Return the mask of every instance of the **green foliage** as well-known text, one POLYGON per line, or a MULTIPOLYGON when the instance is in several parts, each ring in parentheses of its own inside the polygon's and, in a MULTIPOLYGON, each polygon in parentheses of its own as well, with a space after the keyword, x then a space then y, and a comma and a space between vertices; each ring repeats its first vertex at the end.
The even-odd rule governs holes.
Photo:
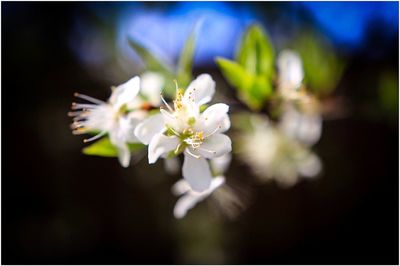
POLYGON ((132 39, 129 39, 128 41, 130 45, 136 52, 142 60, 145 65, 147 70, 150 71, 160 72, 161 73, 168 76, 172 75, 172 72, 169 66, 160 61, 153 55, 143 46, 136 41, 132 39))
POLYGON ((216 58, 216 62, 225 78, 237 91, 239 98, 253 110, 260 110, 263 106, 266 100, 272 94, 272 79, 274 75, 274 53, 272 45, 268 37, 260 26, 255 24, 250 26, 246 31, 242 38, 241 43, 236 56, 236 61, 233 61, 226 59, 220 57, 216 58))
POLYGON ((393 116, 397 116, 398 110, 398 77, 396 72, 385 71, 380 75, 379 82, 379 88, 378 93, 380 104, 383 110, 387 112, 388 114, 392 114, 393 116))
POLYGON ((344 62, 339 58, 334 49, 329 42, 313 33, 308 32, 304 32, 299 39, 294 42, 295 48, 300 54, 302 59, 305 76, 304 81, 308 88, 315 93, 322 95, 329 94, 334 89, 335 89, 344 69, 344 62))
POLYGON ((222 73, 229 83, 234 87, 240 91, 247 91, 247 89, 250 85, 252 82, 253 76, 245 70, 245 68, 237 62, 226 59, 220 57, 216 57, 216 62, 222 72, 222 73))
POLYGON ((272 75, 274 68, 274 53, 272 45, 268 37, 264 32, 260 25, 254 24, 249 27, 242 38, 240 47, 237 53, 236 57, 236 61, 245 68, 248 73, 255 75, 264 75, 269 77, 272 75))
POLYGON ((106 157, 117 157, 118 155, 118 151, 115 147, 110 141, 108 137, 105 137, 94 143, 84 148, 83 148, 82 152, 87 155, 94 155, 106 157))
POLYGON ((192 68, 194 56, 195 49, 196 35, 196 30, 194 29, 189 36, 186 41, 184 45, 178 62, 177 71, 177 78, 179 82, 180 85, 185 87, 189 84, 192 79, 192 68))
MULTIPOLYGON (((82 151, 84 154, 89 155, 99 156, 106 157, 118 157, 118 151, 116 147, 111 143, 108 137, 104 137, 98 141, 84 148, 82 151)), ((137 151, 143 149, 145 146, 142 144, 136 143, 132 143, 128 145, 131 152, 137 151)))

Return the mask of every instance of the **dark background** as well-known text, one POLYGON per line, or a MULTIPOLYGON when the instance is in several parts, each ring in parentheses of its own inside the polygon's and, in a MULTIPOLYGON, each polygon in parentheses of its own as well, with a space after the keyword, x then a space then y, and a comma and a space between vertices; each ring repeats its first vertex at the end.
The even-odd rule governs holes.
MULTIPOLYGON (((120 167, 117 160, 83 155, 79 150, 84 146, 80 137, 72 136, 69 127, 70 119, 66 115, 73 100, 72 94, 77 90, 105 100, 111 84, 99 81, 77 58, 70 45, 70 33, 77 17, 92 17, 91 4, 73 3, 20 3, 2 2, 2 260, 2 264, 165 264, 198 263, 261 264, 398 264, 398 108, 391 112, 383 112, 378 101, 378 72, 385 68, 398 73, 398 25, 396 35, 385 35, 385 25, 377 23, 370 27, 362 45, 350 51, 350 59, 335 93, 348 100, 349 116, 325 121, 322 138, 315 148, 324 163, 324 174, 316 180, 300 183, 291 189, 282 189, 273 183, 254 187, 252 191, 253 201, 236 220, 221 219, 211 213, 206 203, 202 203, 183 220, 174 220, 172 210, 176 199, 170 193, 169 188, 176 179, 163 175, 161 162, 154 167, 147 166, 145 160, 127 169, 120 167)), ((245 165, 235 160, 227 175, 229 179, 245 179, 251 175, 245 165)), ((266 11, 271 5, 278 10, 290 10, 290 4, 256 3, 253 8, 266 11)), ((195 73, 207 71, 218 77, 219 73, 215 68, 194 68, 195 73)))

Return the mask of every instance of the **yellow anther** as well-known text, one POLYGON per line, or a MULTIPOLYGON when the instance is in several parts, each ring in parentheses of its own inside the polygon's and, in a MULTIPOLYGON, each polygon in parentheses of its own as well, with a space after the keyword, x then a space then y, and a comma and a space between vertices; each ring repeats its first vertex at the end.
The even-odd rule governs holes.
POLYGON ((204 138, 204 134, 201 130, 200 132, 196 132, 192 137, 193 140, 197 142, 203 142, 204 138))

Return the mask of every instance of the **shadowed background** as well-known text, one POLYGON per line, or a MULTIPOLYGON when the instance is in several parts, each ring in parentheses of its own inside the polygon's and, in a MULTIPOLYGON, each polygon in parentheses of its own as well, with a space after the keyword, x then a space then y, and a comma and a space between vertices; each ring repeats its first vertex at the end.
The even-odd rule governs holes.
POLYGON ((2 264, 165 264, 196 263, 263 264, 398 264, 398 3, 356 2, 320 3, 316 2, 304 3, 197 3, 20 3, 2 2, 2 16, 2 264), (199 18, 203 20, 196 50, 194 74, 209 72, 217 81, 217 86, 227 86, 213 61, 214 56, 232 57, 238 40, 246 26, 257 19, 266 27, 274 44, 278 47, 303 27, 310 27, 329 40, 339 54, 346 58, 346 67, 333 95, 346 99, 344 115, 324 121, 322 139, 314 146, 324 165, 323 174, 314 180, 303 181, 288 190, 271 183, 259 186, 254 185, 248 167, 235 158, 226 176, 233 183, 237 180, 250 183, 251 203, 235 220, 228 220, 215 213, 206 201, 201 203, 182 220, 176 220, 171 213, 176 199, 170 192, 170 187, 179 177, 164 174, 162 162, 150 167, 144 159, 126 169, 121 168, 117 159, 86 156, 81 153, 83 138, 72 135, 69 128, 71 120, 67 115, 75 91, 106 100, 111 85, 118 85, 141 71, 141 63, 127 45, 127 38, 132 37, 144 43, 166 61, 175 60, 190 29, 199 18))

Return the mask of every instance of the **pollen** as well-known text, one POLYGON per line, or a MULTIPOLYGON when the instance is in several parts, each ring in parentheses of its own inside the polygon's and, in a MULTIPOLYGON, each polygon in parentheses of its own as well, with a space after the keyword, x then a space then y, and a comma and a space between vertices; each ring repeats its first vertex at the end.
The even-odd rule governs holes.
POLYGON ((193 136, 192 139, 197 142, 203 142, 204 140, 204 134, 201 130, 200 132, 196 132, 193 136))
POLYGON ((177 88, 176 93, 176 99, 173 101, 174 105, 174 109, 177 110, 182 110, 183 108, 182 100, 183 96, 183 92, 182 90, 177 88))

